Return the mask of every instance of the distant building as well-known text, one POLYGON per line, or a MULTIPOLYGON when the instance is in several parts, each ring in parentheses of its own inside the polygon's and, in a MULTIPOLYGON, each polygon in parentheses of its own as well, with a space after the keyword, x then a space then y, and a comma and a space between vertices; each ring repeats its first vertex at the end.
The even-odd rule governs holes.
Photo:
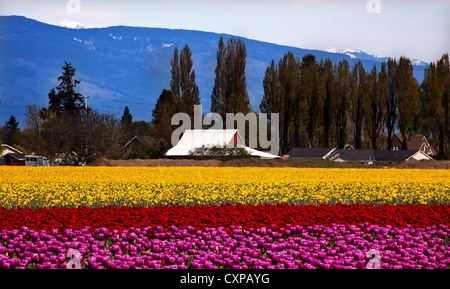
POLYGON ((131 149, 132 147, 139 146, 152 139, 150 136, 134 136, 133 138, 124 145, 122 149, 125 151, 131 149))
POLYGON ((2 149, 0 153, 0 158, 2 158, 6 155, 12 153, 17 153, 22 154, 24 153, 6 144, 1 144, 2 149))
POLYGON ((21 153, 9 153, 5 155, 4 158, 5 165, 12 166, 24 166, 26 165, 25 160, 25 155, 21 153))
POLYGON ((432 158, 428 155, 421 151, 415 150, 398 150, 400 151, 392 150, 358 150, 344 149, 336 150, 327 156, 327 159, 338 162, 353 162, 366 163, 371 164, 375 162, 384 162, 389 163, 402 162, 407 161, 411 159, 420 160, 431 160, 432 158))
MULTIPOLYGON (((407 149, 410 150, 421 151, 426 154, 430 156, 434 156, 437 155, 437 151, 429 144, 425 136, 421 135, 411 135, 411 134, 407 136, 406 144, 407 142, 407 149)), ((397 151, 401 150, 402 146, 403 140, 402 136, 399 134, 395 134, 392 143, 392 150, 397 150, 397 151)))
POLYGON ((291 158, 296 159, 326 159, 328 155, 335 151, 337 149, 333 148, 293 148, 293 149, 289 151, 286 155, 288 155, 290 159, 291 158))
POLYGON ((224 148, 228 145, 232 145, 239 148, 243 148, 252 156, 270 159, 280 158, 281 157, 269 153, 256 150, 246 146, 238 130, 224 130, 207 129, 203 130, 186 130, 183 134, 177 145, 167 151, 166 156, 171 157, 184 157, 189 156, 192 151, 198 148, 206 147, 211 148, 213 147, 224 148))

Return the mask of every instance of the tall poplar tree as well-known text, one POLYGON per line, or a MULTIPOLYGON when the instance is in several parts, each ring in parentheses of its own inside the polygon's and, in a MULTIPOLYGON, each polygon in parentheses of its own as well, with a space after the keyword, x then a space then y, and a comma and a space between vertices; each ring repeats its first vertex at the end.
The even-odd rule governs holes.
POLYGON ((282 106, 280 112, 284 116, 280 118, 280 126, 281 148, 282 154, 287 152, 294 146, 298 146, 300 127, 303 119, 307 117, 307 111, 302 106, 307 105, 303 100, 298 87, 299 81, 299 63, 292 53, 293 52, 287 52, 279 62, 278 69, 279 95, 282 106), (293 135, 289 132, 293 129, 293 135))
POLYGON ((336 83, 336 100, 334 109, 336 136, 336 143, 338 148, 341 149, 345 146, 347 139, 347 123, 349 100, 351 89, 351 78, 350 67, 346 59, 340 61, 336 68, 337 72, 336 75, 337 76, 336 83))
POLYGON ((387 149, 390 150, 392 149, 392 142, 396 124, 397 122, 397 60, 395 59, 389 58, 387 65, 387 78, 388 76, 387 84, 386 107, 386 118, 385 118, 387 134, 387 149))
POLYGON ((402 148, 403 150, 407 150, 407 134, 412 127, 418 110, 419 100, 419 93, 417 80, 414 78, 413 71, 413 67, 411 61, 407 58, 402 56, 399 60, 397 71, 397 90, 398 122, 398 126, 403 139, 402 148))
POLYGON ((300 66, 300 81, 299 88, 302 95, 301 99, 304 100, 304 105, 299 104, 301 108, 299 116, 305 121, 308 141, 307 146, 309 147, 313 147, 314 136, 317 129, 317 124, 321 117, 325 98, 326 98, 325 81, 321 74, 319 74, 318 67, 314 56, 309 54, 303 57, 300 66))
POLYGON ((247 114, 251 110, 248 96, 245 71, 246 65, 246 59, 247 55, 244 40, 232 38, 227 42, 226 48, 224 45, 222 37, 220 38, 217 54, 216 76, 213 91, 211 97, 211 112, 215 112, 220 114, 225 121, 226 117, 226 113, 240 113, 247 114))
POLYGON ((178 56, 178 50, 176 47, 174 51, 174 56, 171 62, 172 67, 171 72, 171 81, 170 83, 171 91, 175 99, 177 108, 177 112, 183 112, 188 114, 192 119, 194 112, 194 105, 200 104, 199 90, 195 80, 195 71, 193 68, 192 53, 188 45, 186 44, 178 56))
POLYGON ((378 74, 375 64, 367 78, 368 93, 365 122, 365 129, 369 144, 371 149, 379 149, 381 146, 380 141, 380 135, 384 129, 385 105, 387 85, 387 79, 386 64, 385 62, 381 64, 381 69, 378 74))
POLYGON ((450 134, 450 66, 448 53, 446 53, 436 62, 432 62, 429 67, 425 69, 424 78, 421 86, 422 88, 422 110, 429 113, 425 118, 430 118, 432 129, 437 141, 439 158, 449 158, 449 151, 448 147, 450 134))
POLYGON ((335 105, 335 77, 333 68, 333 64, 328 57, 323 64, 322 72, 325 84, 325 97, 322 116, 323 120, 323 127, 322 146, 328 148, 331 144, 332 139, 333 141, 334 129, 334 112, 333 108, 335 105))
POLYGON ((351 91, 349 100, 350 120, 352 124, 353 136, 353 140, 355 149, 362 149, 362 132, 364 117, 364 113, 367 100, 366 101, 367 92, 366 73, 361 62, 359 60, 354 66, 351 73, 352 74, 351 81, 351 91))

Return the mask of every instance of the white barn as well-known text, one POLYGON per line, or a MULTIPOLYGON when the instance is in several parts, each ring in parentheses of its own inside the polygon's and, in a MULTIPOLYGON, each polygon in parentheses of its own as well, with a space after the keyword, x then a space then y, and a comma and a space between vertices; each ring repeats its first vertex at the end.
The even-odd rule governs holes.
POLYGON ((209 129, 205 130, 186 130, 177 144, 166 153, 166 156, 174 157, 189 156, 190 152, 203 146, 210 148, 215 147, 220 148, 224 148, 228 145, 232 145, 239 148, 243 148, 252 156, 268 159, 280 158, 280 157, 269 153, 256 150, 246 146, 238 130, 222 130, 209 129))

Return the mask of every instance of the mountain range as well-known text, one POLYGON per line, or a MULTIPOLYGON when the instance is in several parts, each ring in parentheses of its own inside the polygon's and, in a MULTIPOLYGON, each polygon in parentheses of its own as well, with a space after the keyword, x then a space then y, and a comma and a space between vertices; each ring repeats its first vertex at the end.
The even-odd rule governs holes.
MULTIPOLYGON (((65 60, 76 68, 75 78, 82 80, 77 90, 88 97, 88 105, 106 113, 111 113, 120 118, 127 104, 135 120, 151 121, 151 112, 162 90, 170 88, 170 63, 176 46, 180 51, 186 43, 191 49, 197 84, 199 88, 203 112, 210 112, 210 99, 215 77, 216 55, 219 40, 222 36, 225 42, 232 37, 237 36, 209 32, 175 29, 151 28, 119 26, 103 28, 83 28, 80 24, 69 21, 64 21, 60 27, 19 16, 0 16, 0 122, 2 126, 11 115, 15 115, 22 126, 27 103, 47 107, 49 91, 58 85, 57 77, 61 75, 65 60)), ((365 53, 356 49, 341 49, 329 48, 325 51, 305 49, 280 45, 238 37, 244 40, 247 50, 247 64, 246 68, 247 86, 252 109, 258 111, 263 92, 263 80, 265 71, 273 59, 276 63, 290 50, 298 59, 307 54, 314 54, 317 60, 329 58, 334 64, 346 58, 351 66, 360 59, 367 71, 376 65, 379 70, 382 61, 387 61, 389 57, 382 57, 365 53)), ((419 60, 412 60, 416 79, 422 82, 424 70, 428 64, 419 60)))

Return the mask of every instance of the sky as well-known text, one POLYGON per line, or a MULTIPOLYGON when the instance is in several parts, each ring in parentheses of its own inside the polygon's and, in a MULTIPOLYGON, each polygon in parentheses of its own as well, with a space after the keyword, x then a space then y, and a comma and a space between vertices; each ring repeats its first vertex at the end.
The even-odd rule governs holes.
POLYGON ((340 49, 358 49, 367 53, 387 57, 395 57, 406 56, 412 59, 419 59, 427 62, 436 61, 445 53, 450 51, 450 0, 430 0, 426 1, 408 0, 234 0, 107 0, 0 0, 0 15, 20 15, 57 26, 65 20, 76 22, 87 28, 123 25, 131 26, 197 30, 230 34, 256 40, 308 49, 326 50, 329 46, 340 49))

